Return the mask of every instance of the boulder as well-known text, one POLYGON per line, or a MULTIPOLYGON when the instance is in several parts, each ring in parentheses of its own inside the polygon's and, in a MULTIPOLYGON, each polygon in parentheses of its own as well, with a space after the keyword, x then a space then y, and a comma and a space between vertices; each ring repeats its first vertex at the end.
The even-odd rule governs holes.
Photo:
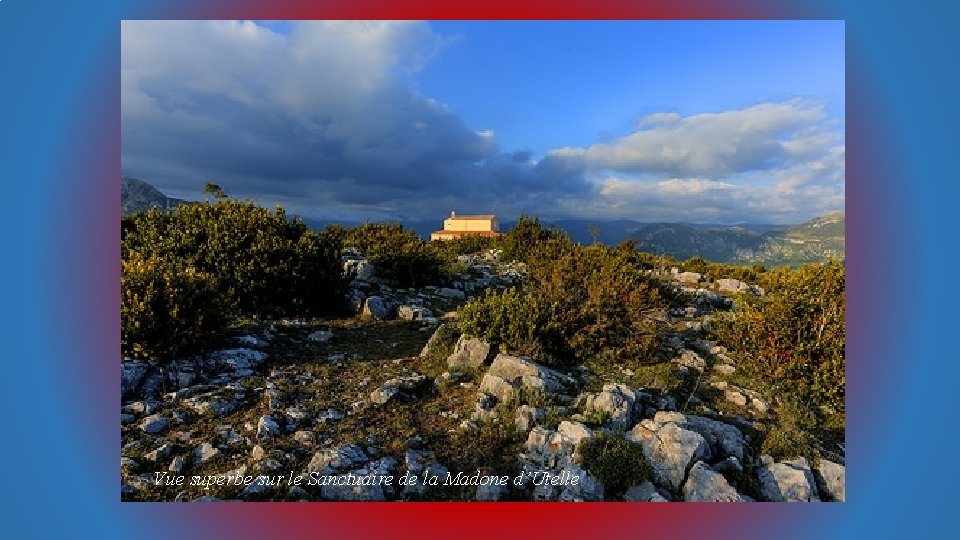
POLYGON ((802 457, 776 463, 771 463, 772 459, 767 456, 765 460, 768 464, 760 467, 758 471, 761 493, 765 500, 776 502, 819 502, 819 498, 814 477, 806 459, 802 457))
POLYGON ((542 393, 548 399, 566 391, 568 387, 575 387, 576 383, 572 378, 538 364, 527 358, 511 356, 500 352, 496 357, 481 381, 480 391, 495 396, 504 402, 521 396, 521 391, 542 393))
POLYGON ((280 435, 281 432, 278 424, 270 415, 265 415, 260 418, 258 422, 256 435, 258 440, 261 442, 267 442, 271 441, 280 435))
POLYGON ((581 424, 573 422, 563 422, 556 431, 539 426, 533 428, 529 433, 524 446, 525 451, 522 456, 525 469, 532 472, 550 469, 562 469, 574 463, 574 452, 578 443, 585 438, 592 437, 593 431, 581 424))
POLYGON ((421 321, 432 316, 431 311, 421 306, 402 305, 398 307, 398 318, 403 320, 414 321, 421 321))
MULTIPOLYGON (((434 452, 426 450, 418 450, 408 449, 405 453, 404 459, 407 471, 410 475, 417 476, 423 479, 424 473, 428 476, 436 476, 442 479, 446 477, 448 473, 448 469, 436 459, 434 452)), ((407 496, 424 493, 428 487, 419 481, 417 484, 409 484, 405 486, 402 492, 403 496, 407 496)))
POLYGON ((145 376, 149 368, 148 362, 132 361, 123 361, 121 364, 121 392, 123 397, 133 396, 140 387, 145 376))
POLYGON ((623 499, 626 502, 670 502, 659 493, 653 483, 649 481, 646 481, 641 484, 630 487, 624 494, 623 499))
POLYGON ((617 431, 623 431, 631 427, 641 412, 638 408, 642 408, 638 401, 638 394, 627 386, 619 384, 605 384, 600 392, 581 394, 580 405, 583 411, 601 411, 609 414, 610 419, 609 423, 611 428, 617 431))
POLYGON ((233 370, 250 369, 257 367, 267 359, 268 355, 264 352, 246 348, 234 348, 213 352, 208 356, 208 360, 223 369, 233 370))
POLYGON ((381 405, 385 404, 394 399, 400 392, 398 388, 385 386, 377 389, 370 393, 369 398, 371 402, 381 405))
POLYGON ((388 303, 381 296, 370 296, 365 300, 362 312, 363 317, 372 318, 378 320, 385 320, 389 319, 392 311, 388 303))
POLYGON ((370 262, 366 260, 360 260, 355 262, 354 271, 355 279, 363 281, 370 281, 375 277, 376 273, 375 266, 370 262))
POLYGON ((362 464, 369 459, 361 447, 351 444, 343 444, 334 448, 328 448, 321 450, 315 454, 309 463, 305 472, 307 475, 316 472, 324 476, 343 472, 362 464))
POLYGON ((717 286, 721 292, 734 293, 738 293, 751 291, 751 287, 747 283, 734 279, 719 279, 715 281, 717 286))
POLYGON ((674 277, 679 281, 683 283, 694 284, 698 283, 705 280, 705 276, 703 274, 694 272, 682 272, 674 274, 674 277))
POLYGON ((706 441, 699 433, 683 428, 672 422, 660 425, 647 421, 643 421, 626 434, 625 438, 640 445, 645 457, 653 472, 654 481, 659 485, 675 490, 679 489, 683 482, 688 469, 695 461, 710 457, 710 450, 706 441))
POLYGON ((155 462, 167 459, 171 455, 173 451, 172 445, 168 444, 163 444, 163 445, 148 453, 144 455, 145 458, 151 461, 155 462))
POLYGON ((456 344, 452 353, 448 356, 447 363, 450 368, 460 368, 464 367, 473 368, 478 368, 484 365, 490 354, 491 346, 488 342, 465 335, 461 335, 456 344))
POLYGON ((737 427, 705 417, 686 415, 676 412, 660 411, 655 414, 652 422, 657 425, 669 423, 674 423, 681 427, 698 433, 707 441, 714 459, 722 459, 728 456, 734 456, 742 462, 746 454, 746 442, 741 431, 737 427))
POLYGON ((845 466, 825 459, 821 458, 817 472, 818 487, 819 491, 836 501, 845 501, 845 466))
POLYGON ((198 396, 185 400, 185 405, 202 415, 210 414, 217 418, 221 418, 226 416, 237 410, 241 406, 241 401, 235 396, 222 396, 218 397, 204 396, 198 396))
POLYGON ((194 448, 193 455, 194 463, 202 464, 216 457, 219 453, 218 449, 208 442, 204 442, 194 448))
POLYGON ((488 373, 483 377, 479 388, 480 392, 494 397, 499 401, 509 402, 517 398, 519 394, 518 389, 510 382, 499 376, 488 373))
POLYGON ((726 480, 720 473, 714 471, 702 461, 698 461, 690 470, 686 481, 683 486, 684 500, 690 502, 745 502, 748 500, 740 495, 726 480))
POLYGON ((168 420, 160 415, 152 415, 143 419, 139 427, 146 433, 153 434, 158 434, 166 430, 168 426, 168 420))

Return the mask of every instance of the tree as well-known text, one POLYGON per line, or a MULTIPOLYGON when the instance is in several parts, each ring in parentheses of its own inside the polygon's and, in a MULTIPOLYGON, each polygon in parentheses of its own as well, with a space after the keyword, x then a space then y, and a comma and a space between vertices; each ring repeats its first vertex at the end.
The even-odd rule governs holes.
POLYGON ((207 182, 202 190, 206 194, 211 195, 217 200, 226 199, 228 196, 218 184, 207 182))

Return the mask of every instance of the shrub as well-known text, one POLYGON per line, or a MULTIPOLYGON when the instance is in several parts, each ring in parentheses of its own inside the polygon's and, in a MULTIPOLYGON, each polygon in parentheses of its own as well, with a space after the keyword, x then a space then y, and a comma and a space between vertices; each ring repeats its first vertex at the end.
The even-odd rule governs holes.
POLYGON ((145 257, 132 251, 121 263, 121 351, 124 357, 152 359, 156 360, 173 358, 200 350, 211 335, 224 329, 230 317, 229 301, 219 292, 214 278, 193 268, 166 261, 155 256, 145 257))
POLYGON ((191 267, 214 278, 218 287, 235 304, 241 313, 249 315, 306 314, 334 311, 341 307, 341 290, 340 235, 334 231, 317 233, 308 230, 301 220, 289 220, 281 207, 271 211, 249 202, 220 199, 213 202, 180 205, 174 212, 151 211, 135 215, 123 227, 122 256, 127 257, 135 251, 146 257, 154 256, 184 267, 191 267))
POLYGON ((766 296, 742 304, 732 316, 717 321, 716 332, 718 340, 736 353, 739 367, 757 380, 766 381, 771 391, 786 391, 792 396, 820 405, 827 405, 839 412, 844 412, 845 382, 845 268, 841 263, 832 263, 806 265, 795 270, 783 268, 765 273, 762 283, 767 290, 766 296))
POLYGON ((621 499, 628 488, 650 479, 650 469, 639 446, 618 436, 601 433, 594 437, 581 442, 578 449, 583 467, 603 484, 605 499, 610 500, 621 499))
POLYGON ((533 263, 523 290, 512 289, 501 295, 491 293, 467 305, 461 312, 462 331, 505 344, 509 350, 535 351, 543 362, 558 364, 599 359, 605 362, 635 361, 649 358, 658 347, 657 325, 649 315, 667 305, 657 284, 637 268, 626 255, 601 245, 585 248, 574 247, 562 248, 560 254, 533 263))
POLYGON ((451 256, 478 253, 496 247, 500 238, 476 235, 466 235, 454 239, 441 241, 431 242, 431 246, 439 252, 451 256))
POLYGON ((597 358, 606 361, 636 360, 651 355, 658 346, 656 325, 650 314, 667 306, 658 284, 639 270, 626 254, 600 245, 578 248, 555 258, 542 260, 529 271, 528 288, 543 297, 544 304, 551 306, 554 322, 573 355, 581 361, 597 358))
POLYGON ((414 231, 404 229, 400 223, 384 224, 368 223, 346 230, 344 241, 348 246, 358 248, 375 266, 380 276, 396 282, 399 287, 422 287, 426 285, 439 283, 443 275, 444 258, 419 237, 414 231))
POLYGON ((515 354, 521 354, 534 357, 548 364, 557 363, 557 356, 562 350, 561 341, 552 316, 552 312, 540 297, 528 294, 516 288, 511 288, 499 294, 487 289, 482 297, 472 300, 460 309, 458 320, 461 332, 500 344, 502 348, 515 354))
POLYGON ((593 427, 599 427, 607 424, 611 419, 611 414, 608 410, 594 409, 583 411, 583 423, 588 426, 593 427))
POLYGON ((503 257, 507 260, 515 260, 530 263, 535 263, 537 259, 542 259, 574 245, 568 234, 555 227, 544 227, 538 218, 523 215, 512 229, 499 240, 503 250, 503 257))

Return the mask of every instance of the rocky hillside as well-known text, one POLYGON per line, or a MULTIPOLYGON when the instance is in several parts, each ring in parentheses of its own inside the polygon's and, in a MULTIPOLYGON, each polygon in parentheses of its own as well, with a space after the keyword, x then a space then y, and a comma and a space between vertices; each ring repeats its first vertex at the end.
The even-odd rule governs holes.
POLYGON ((638 249, 652 253, 666 255, 681 260, 700 256, 710 261, 741 264, 761 263, 768 266, 793 265, 844 258, 845 221, 843 211, 819 217, 797 226, 763 228, 700 226, 680 224, 653 224, 644 226, 630 236, 636 243, 638 249))
POLYGON ((142 212, 154 207, 164 210, 175 207, 184 201, 166 196, 156 188, 143 180, 123 176, 121 180, 121 211, 123 215, 138 212, 142 212))
POLYGON ((794 265, 812 262, 817 262, 832 258, 842 260, 845 256, 845 215, 842 211, 819 217, 777 234, 767 234, 764 240, 758 247, 744 246, 738 249, 732 262, 751 263, 758 262, 772 266, 782 264, 794 265))
POLYGON ((759 286, 675 269, 655 276, 674 289, 682 304, 657 314, 665 335, 658 361, 635 367, 553 369, 458 332, 455 320, 459 306, 485 289, 504 289, 525 278, 525 265, 501 260, 497 251, 459 257, 465 269, 446 288, 396 289, 378 277, 376 268, 357 251, 344 255, 343 268, 351 283, 346 297, 356 316, 336 319, 250 320, 234 328, 217 351, 160 365, 126 359, 121 365, 121 492, 123 500, 160 501, 246 500, 288 501, 513 500, 558 501, 844 501, 843 441, 821 440, 820 459, 774 458, 761 452, 760 432, 785 420, 774 412, 778 400, 755 391, 726 350, 704 339, 715 313, 730 309, 741 295, 764 295, 759 286))

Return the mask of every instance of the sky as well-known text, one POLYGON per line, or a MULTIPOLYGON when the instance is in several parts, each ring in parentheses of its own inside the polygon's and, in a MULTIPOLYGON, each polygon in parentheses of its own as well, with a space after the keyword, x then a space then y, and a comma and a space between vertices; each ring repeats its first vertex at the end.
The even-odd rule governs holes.
POLYGON ((349 221, 442 218, 450 213, 495 213, 508 221, 523 213, 544 217, 704 223, 797 223, 844 207, 844 27, 842 21, 123 21, 121 29, 121 174, 146 180, 171 197, 200 200, 205 182, 218 183, 230 196, 283 207, 307 218, 349 221))

